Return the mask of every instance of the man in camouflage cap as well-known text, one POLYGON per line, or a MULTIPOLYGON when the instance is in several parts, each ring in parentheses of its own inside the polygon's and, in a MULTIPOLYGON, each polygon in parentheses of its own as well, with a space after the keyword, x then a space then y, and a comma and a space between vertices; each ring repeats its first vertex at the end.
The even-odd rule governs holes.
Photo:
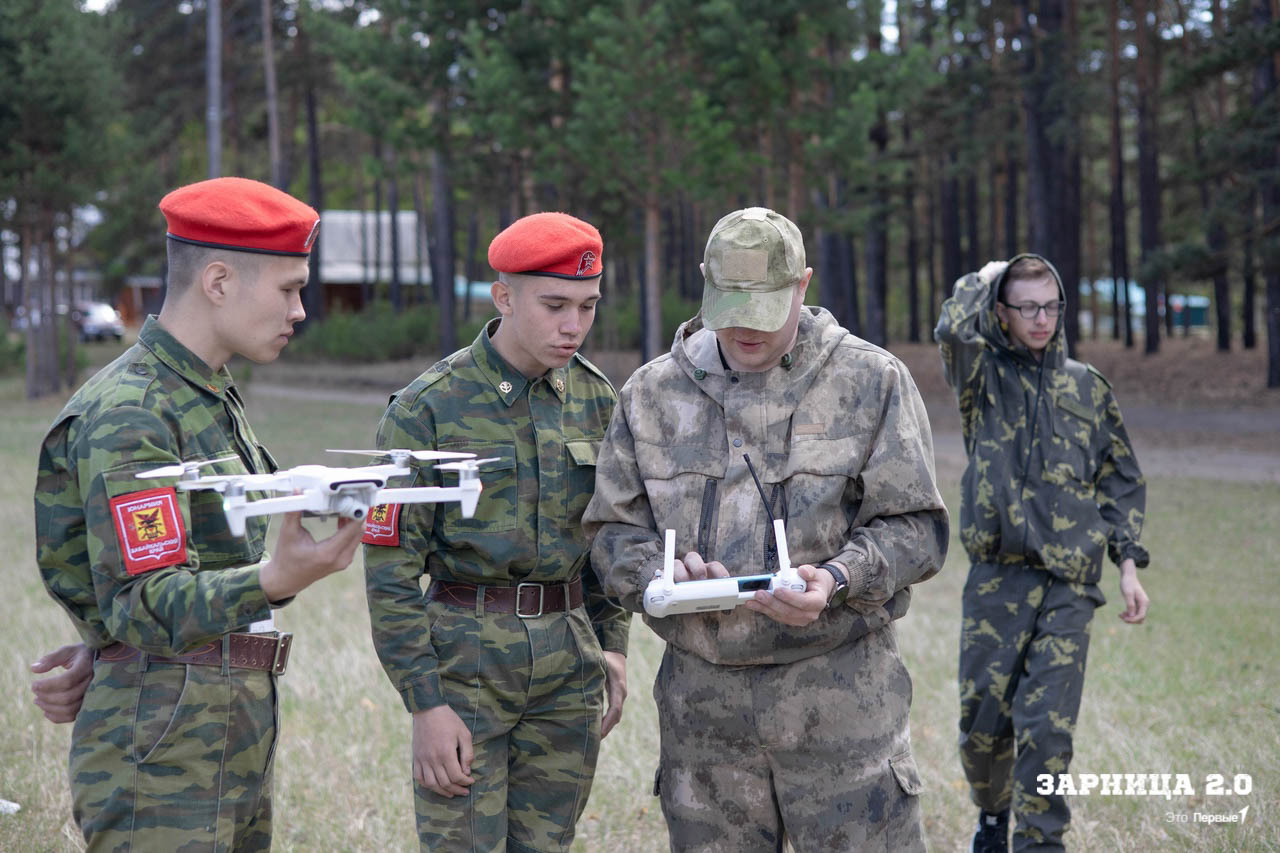
POLYGON ((977 851, 1008 851, 1010 806, 1016 814, 1015 850, 1062 850, 1070 813, 1063 795, 1041 793, 1037 775, 1066 773, 1073 753, 1072 735, 1079 708, 1092 616, 1105 599, 1099 587, 1104 550, 1120 568, 1125 623, 1142 623, 1149 603, 1135 570, 1148 564, 1149 554, 1139 542, 1146 489, 1109 383, 1092 368, 1068 357, 1061 317, 1066 305, 1058 273, 1044 258, 1028 254, 988 265, 958 281, 935 330, 947 380, 957 394, 969 462, 962 481, 961 540, 972 563, 964 591, 959 673, 961 758, 974 802, 981 810, 972 848, 977 851))
MULTIPOLYGON (((500 316, 486 325, 472 344, 437 363, 392 398, 378 429, 377 446, 472 452, 489 460, 481 471, 484 488, 474 518, 463 518, 455 504, 381 507, 365 528, 367 587, 374 646, 412 718, 412 756, 417 824, 422 850, 568 851, 590 792, 600 740, 619 721, 625 696, 628 614, 601 593, 580 519, 594 488, 597 452, 617 396, 606 377, 577 352, 592 324, 600 295, 602 238, 592 225, 562 213, 538 213, 519 220, 495 237, 489 249, 489 262, 499 274, 491 293, 500 316), (428 574, 431 582, 425 596, 419 582, 428 574)), ((417 482, 444 484, 444 476, 424 470, 417 482)))
MULTIPOLYGON (((315 542, 294 514, 285 517, 274 556, 265 552, 266 519, 250 519, 245 538, 231 535, 216 491, 178 491, 170 479, 137 475, 177 463, 203 463, 203 474, 270 473, 276 465, 254 436, 226 363, 236 353, 261 363, 275 359, 304 315, 298 293, 308 280, 307 258, 319 220, 314 210, 284 193, 254 181, 223 177, 174 190, 159 203, 168 225, 168 288, 160 316, 147 318, 136 344, 90 379, 69 401, 42 442, 35 496, 37 560, 47 590, 67 612, 94 657, 86 694, 37 698, 51 719, 75 717, 70 762, 74 814, 90 850, 266 850, 271 845, 271 760, 277 736, 276 676, 284 672, 290 636, 275 631, 271 612, 313 582, 348 565, 359 540, 361 525, 341 522, 333 537, 315 542)), ((63 662, 55 654, 33 668, 63 662)))
POLYGON ((640 368, 624 386, 599 458, 596 491, 584 520, 607 591, 638 612, 645 588, 663 564, 663 530, 676 530, 676 581, 774 571, 778 565, 769 514, 785 520, 790 557, 807 583, 807 591, 760 592, 736 610, 644 619, 668 643, 654 689, 660 719, 661 753, 655 782, 674 850, 775 851, 787 837, 797 850, 924 850, 919 775, 911 753, 908 724, 911 683, 897 648, 893 622, 907 611, 911 585, 937 573, 945 557, 949 521, 934 479, 931 436, 925 408, 905 365, 885 351, 851 335, 825 310, 802 304, 812 270, 806 267, 802 237, 794 224, 771 210, 749 207, 717 222, 705 247, 703 311, 678 329, 670 353, 640 368), (771 504, 767 512, 744 456, 749 456, 771 504))

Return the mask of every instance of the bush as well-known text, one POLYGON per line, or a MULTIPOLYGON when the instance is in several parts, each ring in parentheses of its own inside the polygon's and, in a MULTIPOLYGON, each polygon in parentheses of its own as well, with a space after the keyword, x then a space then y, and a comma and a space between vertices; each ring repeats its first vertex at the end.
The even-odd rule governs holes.
POLYGON ((311 325, 288 351, 291 357, 330 359, 340 361, 383 361, 405 359, 435 352, 439 340, 437 313, 435 305, 417 305, 397 312, 387 301, 375 303, 361 312, 333 312, 324 321, 311 325))
POLYGON ((22 373, 24 367, 25 345, 21 335, 0 334, 0 376, 22 373))
MULTIPOLYGON (((17 375, 25 372, 25 335, 20 333, 0 333, 0 376, 17 375)), ((84 346, 77 346, 75 350, 75 361, 78 373, 82 373, 90 365, 91 359, 84 346)), ((60 365, 65 361, 67 349, 67 336, 64 329, 58 328, 57 333, 58 359, 60 365)))
MULTIPOLYGON (((617 338, 617 347, 623 350, 642 349, 641 310, 639 293, 632 293, 624 305, 615 300, 602 304, 602 310, 615 311, 612 321, 617 338)), ((660 341, 663 352, 669 346, 679 325, 694 316, 701 307, 701 299, 685 299, 674 289, 662 291, 660 306, 662 325, 660 341)))
POLYGON ((670 344, 679 325, 697 314, 701 307, 701 298, 695 299, 684 299, 677 290, 669 290, 661 293, 662 339, 662 344, 664 348, 670 344))

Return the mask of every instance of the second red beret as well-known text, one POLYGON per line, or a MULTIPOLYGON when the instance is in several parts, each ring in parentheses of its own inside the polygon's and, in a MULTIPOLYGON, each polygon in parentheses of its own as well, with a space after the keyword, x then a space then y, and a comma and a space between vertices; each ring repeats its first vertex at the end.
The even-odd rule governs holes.
POLYGON ((529 215, 516 221, 497 235, 489 245, 488 258, 491 267, 500 272, 548 276, 571 279, 588 279, 602 274, 602 239, 598 230, 588 223, 565 213, 545 212, 529 215))

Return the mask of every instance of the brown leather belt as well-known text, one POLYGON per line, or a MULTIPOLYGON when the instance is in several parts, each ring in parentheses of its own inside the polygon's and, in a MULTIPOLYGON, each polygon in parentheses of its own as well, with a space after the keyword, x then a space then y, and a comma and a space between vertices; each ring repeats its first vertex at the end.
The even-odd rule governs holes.
MULTIPOLYGON (((260 634, 232 633, 229 637, 229 667, 269 672, 279 676, 284 674, 293 637, 291 633, 264 633, 260 634)), ((146 654, 146 660, 150 663, 188 664, 219 667, 223 665, 223 642, 219 640, 204 645, 186 654, 174 656, 146 654)), ((115 662, 140 659, 145 654, 139 649, 118 642, 96 651, 95 658, 102 661, 115 662)))
POLYGON ((513 614, 521 618, 534 618, 549 612, 566 612, 583 605, 583 588, 580 578, 567 583, 548 584, 525 582, 512 586, 478 586, 466 583, 437 580, 433 581, 428 592, 428 599, 461 608, 475 609, 479 590, 483 590, 482 609, 487 612, 513 614))

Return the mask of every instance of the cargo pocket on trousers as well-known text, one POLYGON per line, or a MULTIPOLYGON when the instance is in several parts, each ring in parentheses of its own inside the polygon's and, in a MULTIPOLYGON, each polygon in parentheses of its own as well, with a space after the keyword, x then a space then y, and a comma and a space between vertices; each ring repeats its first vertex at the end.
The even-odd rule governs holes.
POLYGON ((914 796, 921 793, 923 786, 916 763, 910 752, 905 752, 889 759, 890 766, 896 782, 905 794, 909 796, 914 796))
POLYGON ((149 763, 169 747, 179 720, 179 712, 188 688, 187 665, 156 664, 140 673, 133 728, 134 761, 139 764, 149 763))

